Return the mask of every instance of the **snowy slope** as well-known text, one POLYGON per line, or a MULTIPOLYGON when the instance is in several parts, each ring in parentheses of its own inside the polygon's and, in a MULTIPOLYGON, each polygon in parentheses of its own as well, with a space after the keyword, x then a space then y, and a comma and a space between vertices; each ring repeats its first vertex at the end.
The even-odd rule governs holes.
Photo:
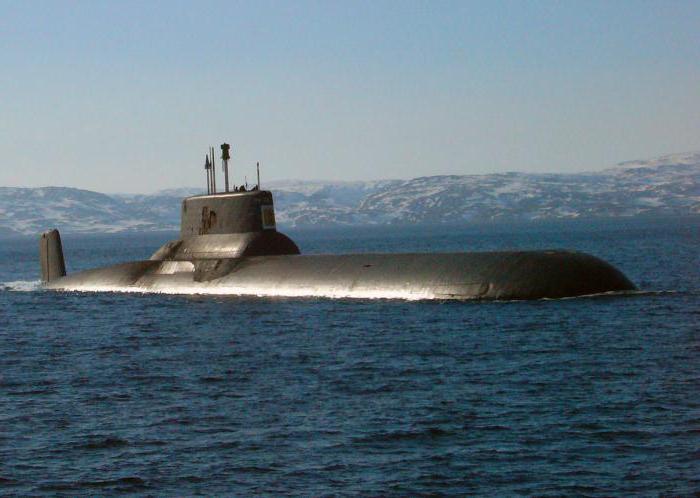
POLYGON ((47 187, 43 188, 0 188, 0 235, 37 233, 49 227, 65 227, 67 231, 92 233, 103 232, 119 232, 133 230, 144 230, 160 228, 154 220, 130 209, 125 203, 111 196, 90 191, 59 187, 47 187))
MULTIPOLYGON (((270 182, 263 186, 274 192, 278 223, 282 226, 317 226, 398 223, 452 223, 484 221, 700 214, 700 152, 669 155, 645 161, 630 161, 598 172, 577 174, 539 174, 519 173, 436 176, 411 179, 364 182, 316 182, 295 180, 270 182)), ((70 188, 0 188, 0 235, 34 234, 53 226, 67 232, 87 233, 166 230, 176 230, 179 224, 180 202, 184 196, 202 193, 201 189, 189 188, 169 190, 150 195, 110 195, 70 188)))

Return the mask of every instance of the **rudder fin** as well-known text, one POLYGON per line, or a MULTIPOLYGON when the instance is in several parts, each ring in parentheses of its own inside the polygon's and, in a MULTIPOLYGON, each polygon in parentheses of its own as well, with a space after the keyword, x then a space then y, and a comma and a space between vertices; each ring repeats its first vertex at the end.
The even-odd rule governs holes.
POLYGON ((40 240, 40 251, 41 273, 42 282, 49 282, 58 278, 64 277, 66 274, 65 264, 60 234, 56 228, 42 233, 40 240))

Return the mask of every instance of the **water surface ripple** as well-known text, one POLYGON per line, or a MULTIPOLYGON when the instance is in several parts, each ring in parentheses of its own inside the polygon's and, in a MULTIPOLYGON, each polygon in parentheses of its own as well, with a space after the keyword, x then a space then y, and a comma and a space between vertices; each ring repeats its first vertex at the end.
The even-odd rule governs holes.
MULTIPOLYGON (((395 229, 384 235, 370 230, 351 235, 327 231, 294 233, 305 252, 342 252, 352 250, 448 250, 566 247, 584 250, 612 261, 646 291, 638 295, 528 302, 429 302, 53 293, 36 290, 36 240, 0 241, 0 412, 0 495, 77 495, 424 495, 691 495, 700 491, 700 305, 697 224, 670 225, 649 224, 630 227, 583 227, 500 230, 496 228, 427 231, 395 229)), ((146 256, 166 237, 65 237, 69 270, 146 256)))

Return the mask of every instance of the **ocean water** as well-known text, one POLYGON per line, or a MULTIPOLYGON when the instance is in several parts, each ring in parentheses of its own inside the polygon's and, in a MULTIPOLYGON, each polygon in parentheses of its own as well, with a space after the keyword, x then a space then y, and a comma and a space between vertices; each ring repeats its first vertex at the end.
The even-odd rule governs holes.
MULTIPOLYGON (((38 290, 37 240, 0 240, 0 495, 102 496, 107 495, 458 495, 697 496, 700 487, 700 226, 696 220, 680 220, 502 226, 291 231, 305 253, 435 251, 558 248, 580 249, 606 259, 624 271, 643 291, 636 295, 522 302, 433 302, 55 293, 38 290)), ((174 233, 143 236, 63 236, 69 271, 147 257, 174 233)))

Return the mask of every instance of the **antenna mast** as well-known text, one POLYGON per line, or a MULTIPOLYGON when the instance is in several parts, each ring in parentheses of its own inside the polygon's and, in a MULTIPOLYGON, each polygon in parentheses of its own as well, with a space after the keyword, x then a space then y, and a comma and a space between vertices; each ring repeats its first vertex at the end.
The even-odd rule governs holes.
POLYGON ((230 158, 230 145, 226 143, 221 144, 222 156, 221 156, 223 164, 223 169, 225 177, 225 190, 228 194, 229 190, 229 175, 228 162, 230 158))
POLYGON ((208 153, 205 157, 205 165, 204 167, 206 171, 207 181, 207 194, 211 194, 211 172, 210 174, 211 165, 209 160, 209 156, 208 153))
POLYGON ((260 179, 260 171, 259 162, 256 163, 257 175, 257 182, 258 190, 261 190, 260 179))
POLYGON ((216 174, 214 149, 213 147, 210 147, 211 159, 211 163, 212 185, 212 194, 216 194, 217 193, 216 182, 216 174))

